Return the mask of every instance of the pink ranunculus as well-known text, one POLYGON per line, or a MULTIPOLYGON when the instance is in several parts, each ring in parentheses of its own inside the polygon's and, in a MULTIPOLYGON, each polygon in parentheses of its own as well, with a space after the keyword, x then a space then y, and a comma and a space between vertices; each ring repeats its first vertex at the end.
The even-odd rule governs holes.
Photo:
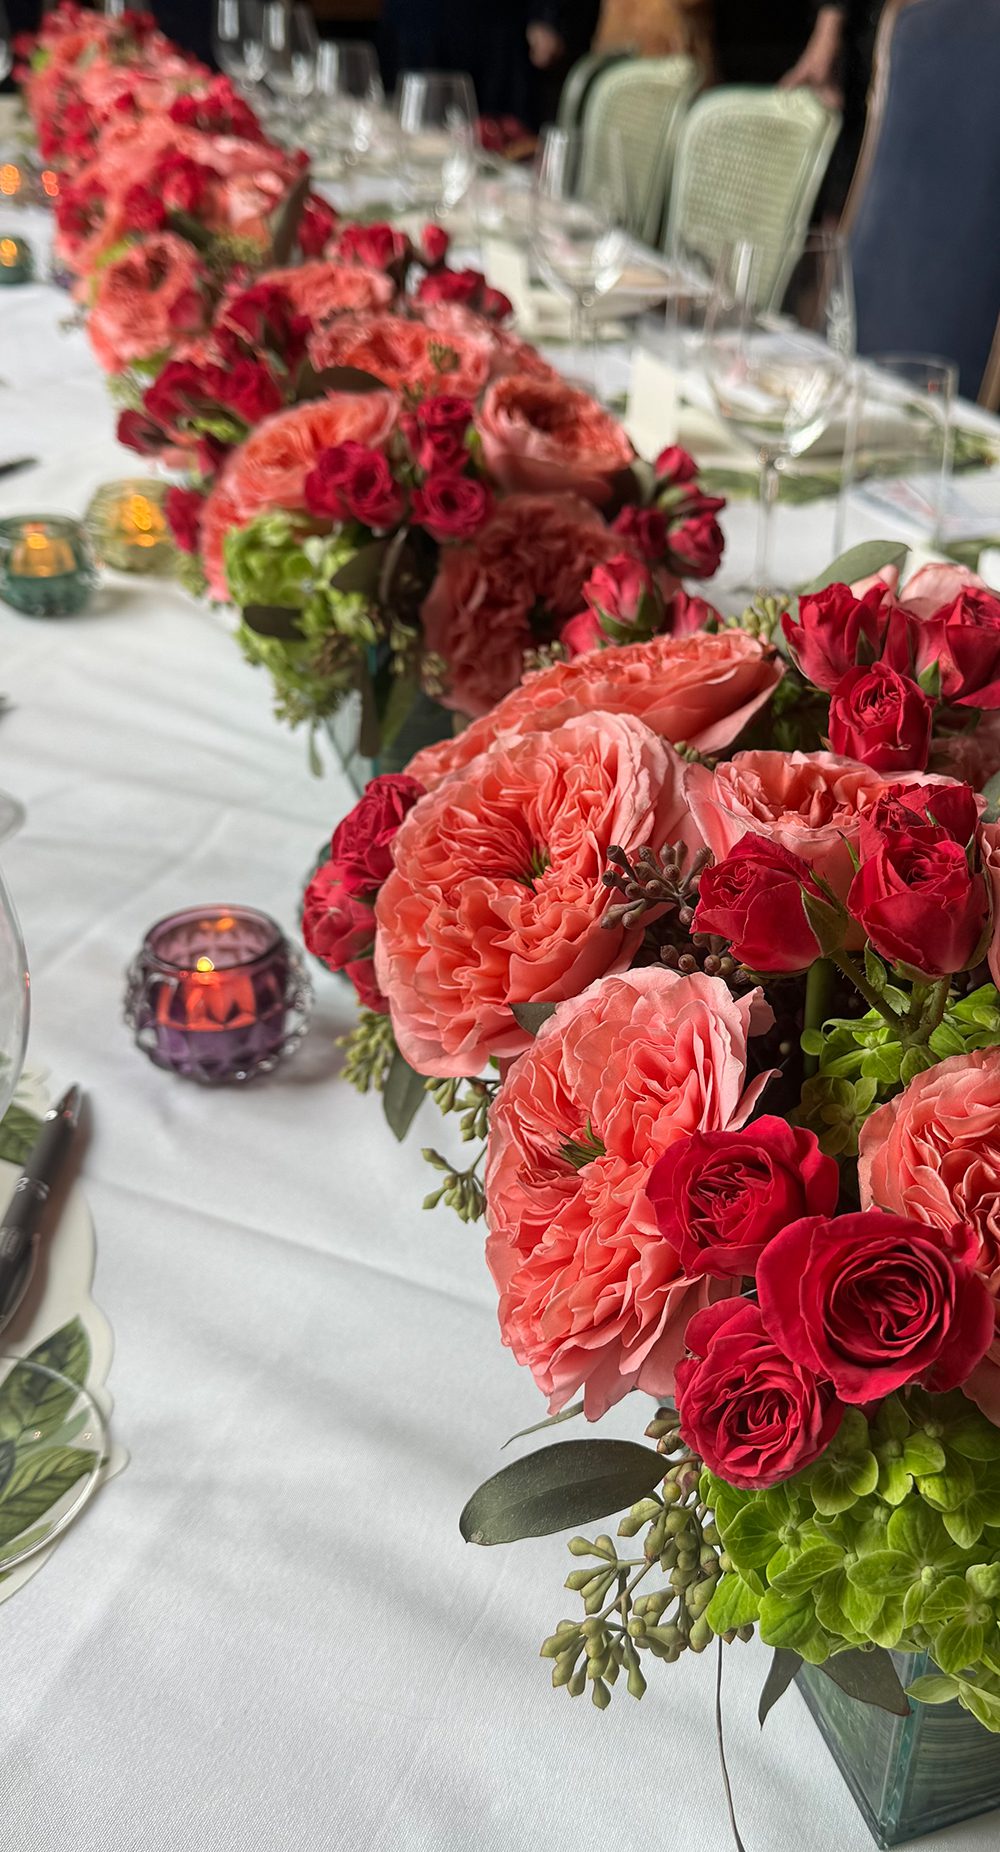
POLYGON ((189 243, 171 233, 162 233, 138 240, 99 274, 88 322, 89 339, 99 362, 110 373, 119 373, 134 363, 171 350, 181 336, 197 333, 205 324, 207 309, 204 272, 197 253, 189 243))
POLYGON ((725 750, 770 698, 785 672, 775 653, 743 631, 732 629, 715 634, 698 633, 676 637, 659 636, 646 642, 592 652, 527 676, 491 713, 451 740, 419 752, 409 768, 428 788, 464 765, 499 737, 511 738, 531 729, 556 727, 577 714, 599 710, 635 714, 670 744, 684 742, 703 754, 725 750))
POLYGON ((811 753, 754 750, 740 753, 714 770, 693 764, 686 774, 687 796, 699 828, 717 860, 721 861, 744 835, 751 834, 775 842, 798 857, 827 882, 841 900, 845 899, 855 872, 850 850, 857 845, 863 799, 873 800, 886 787, 884 778, 870 768, 825 752, 811 753))
POLYGON ((977 1265, 994 1297, 997 1333, 988 1353, 963 1387, 993 1422, 1000 1422, 1000 1048, 993 1047, 947 1058, 915 1077, 902 1093, 872 1113, 861 1130, 858 1168, 862 1207, 883 1209, 946 1231, 961 1222, 974 1228, 980 1243, 977 1265))
POLYGON ((594 566, 620 552, 620 544, 590 504, 573 496, 508 495, 469 543, 446 548, 421 613, 427 649, 443 658, 448 670, 443 702, 465 714, 484 715, 517 684, 523 671, 525 653, 559 632, 562 624, 579 610, 581 588, 594 566))
POLYGON ((559 381, 547 382, 512 374, 489 387, 477 420, 486 468, 499 486, 508 491, 562 492, 576 494, 602 507, 611 499, 613 478, 633 461, 635 452, 619 421, 588 396, 559 381))
POLYGON ((661 1235, 645 1185, 653 1164, 672 1144, 690 1134, 740 1127, 748 1120, 767 1076, 747 1085, 747 1041, 752 1029, 766 1029, 771 1016, 758 991, 736 1000, 720 980, 697 974, 684 979, 654 967, 605 978, 559 1008, 506 1076, 492 1110, 486 1176, 489 1266, 500 1295, 499 1315, 503 1340, 531 1372, 556 1413, 582 1386, 587 1417, 594 1420, 634 1386, 659 1396, 671 1393, 689 1315, 708 1300, 706 1283, 684 1275, 675 1246, 661 1235))
POLYGON ((561 728, 499 744, 417 803, 400 828, 393 847, 394 868, 378 895, 376 965, 379 985, 389 1000, 398 1044, 412 1067, 429 1075, 475 1075, 489 1058, 521 1054, 532 1039, 513 1016, 512 1003, 562 1000, 581 991, 599 975, 626 966, 643 932, 601 923, 613 896, 602 881, 610 846, 657 848, 688 833, 680 763, 670 749, 637 719, 601 713, 571 721, 561 728))

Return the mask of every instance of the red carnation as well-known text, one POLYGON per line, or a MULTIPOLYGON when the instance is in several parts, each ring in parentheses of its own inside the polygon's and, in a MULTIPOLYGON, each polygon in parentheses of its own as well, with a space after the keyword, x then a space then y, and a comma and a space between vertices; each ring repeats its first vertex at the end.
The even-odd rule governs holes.
POLYGON ((372 895, 387 877, 392 867, 391 846, 402 821, 425 791, 419 781, 404 773, 379 775, 370 782, 360 800, 338 826, 332 837, 330 862, 345 890, 354 895, 372 895))

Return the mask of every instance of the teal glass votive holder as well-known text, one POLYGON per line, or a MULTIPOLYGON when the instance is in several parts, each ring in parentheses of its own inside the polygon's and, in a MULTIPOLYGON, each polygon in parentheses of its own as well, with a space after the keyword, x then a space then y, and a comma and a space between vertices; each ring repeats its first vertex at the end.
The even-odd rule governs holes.
POLYGON ((0 599, 19 612, 32 617, 64 617, 84 610, 98 579, 82 524, 68 517, 53 515, 12 516, 0 520, 0 599))
POLYGON ((11 286, 33 281, 35 274, 34 256, 30 245, 26 239, 18 236, 0 234, 0 286, 11 286))

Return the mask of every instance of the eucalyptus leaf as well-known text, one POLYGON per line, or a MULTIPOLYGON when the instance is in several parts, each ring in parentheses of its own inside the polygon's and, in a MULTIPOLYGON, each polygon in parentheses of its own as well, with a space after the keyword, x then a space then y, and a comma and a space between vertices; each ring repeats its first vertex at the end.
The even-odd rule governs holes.
POLYGON ((819 1669, 848 1695, 860 1701, 899 1716, 910 1715, 910 1707, 889 1653, 881 1648, 864 1649, 852 1648, 834 1655, 823 1662, 819 1669))
POLYGON ((984 823, 992 823, 1000 820, 1000 772, 996 772, 982 787, 982 795, 986 801, 986 807, 980 820, 984 823))
POLYGON ((384 1117, 399 1142, 404 1140, 426 1092, 425 1077, 416 1072, 397 1048, 390 1063, 382 1096, 384 1117))
POLYGON ((548 1002, 530 1002, 511 1003, 511 1010, 520 1027, 533 1036, 538 1034, 539 1029, 554 1015, 557 1004, 548 1002))
POLYGON ((516 1440, 526 1437, 573 1418, 583 1412, 584 1404, 583 1399, 529 1427, 514 1434, 504 1444, 504 1449, 516 1440))
POLYGON ((770 1711, 792 1683, 804 1662, 798 1653, 788 1649, 776 1648, 773 1654, 771 1664, 761 1694, 758 1707, 758 1719, 762 1728, 770 1711))
POLYGON ((842 554, 814 579, 800 587, 800 594, 814 594, 836 583, 851 584, 874 575, 887 566, 903 566, 909 551, 905 543, 875 540, 857 545, 842 554))
POLYGON ((337 570, 330 582, 333 588, 342 592, 355 593, 374 599, 377 590, 381 570, 388 543, 384 538, 363 546, 337 570))
POLYGON ((507 1466, 479 1487, 467 1504, 460 1518, 460 1531, 467 1542, 494 1545, 529 1537, 548 1535, 618 1513, 649 1494, 664 1478, 665 1462, 661 1454, 630 1441, 588 1440, 556 1443, 507 1466))
POLYGON ((79 1479, 93 1470, 95 1457, 92 1452, 71 1448, 33 1449, 16 1464, 0 1498, 0 1547, 5 1546, 17 1538, 63 1497, 79 1479))
POLYGON ((301 612, 296 608, 277 605, 249 604, 243 608, 242 617, 247 627, 257 635, 275 638, 282 641, 301 640, 302 634, 300 626, 301 612))
POLYGON ((318 371, 307 365, 299 375, 296 392, 297 402, 319 398, 336 391, 356 393, 370 393, 376 391, 387 391, 386 383, 376 375, 355 367, 346 365, 333 366, 318 371))
POLYGON ((40 1119, 18 1104, 12 1104, 0 1123, 0 1158, 19 1165, 23 1165, 42 1125, 40 1119))
POLYGON ((295 182, 283 200, 272 221, 272 234, 269 267, 281 267, 287 265, 291 257, 310 188, 310 176, 307 169, 295 182))

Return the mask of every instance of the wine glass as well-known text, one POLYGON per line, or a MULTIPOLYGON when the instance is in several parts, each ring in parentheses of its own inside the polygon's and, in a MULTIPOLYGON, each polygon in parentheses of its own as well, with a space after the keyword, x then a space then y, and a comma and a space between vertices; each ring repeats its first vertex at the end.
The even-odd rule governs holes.
POLYGON ((384 106, 384 94, 374 46, 368 42, 327 40, 320 44, 316 63, 315 94, 317 102, 314 123, 323 151, 337 157, 343 163, 355 163, 371 150, 375 136, 377 116, 384 106))
POLYGON ((10 26, 6 10, 2 0, 0 0, 0 82, 4 81, 11 71, 13 60, 10 26))
POLYGON ((720 315, 715 322, 710 308, 701 360, 718 413, 729 428, 756 448, 759 467, 759 510, 753 592, 771 589, 771 518, 779 490, 781 469, 805 452, 848 405, 855 340, 854 296, 849 256, 844 239, 837 232, 810 233, 783 286, 769 290, 770 255, 750 244, 737 244, 719 267, 715 286, 720 315))
POLYGON ((475 174, 477 106, 471 78, 465 73, 405 72, 400 79, 397 108, 403 189, 410 205, 438 216, 457 205, 468 190, 475 174))
POLYGON ((268 0, 264 10, 264 61, 267 80, 279 101, 280 112, 287 115, 291 123, 301 122, 308 99, 315 86, 319 40, 312 13, 306 5, 285 6, 284 0, 268 0))
POLYGON ((0 873, 0 1120, 6 1112, 13 1098, 22 1069, 27 1041, 29 1018, 29 978, 25 952, 16 912, 0 873))
POLYGON ((600 171, 585 172, 585 142, 579 131, 547 126, 542 132, 533 177, 532 249, 543 278, 571 304, 573 345, 585 348, 590 333, 592 383, 596 384, 596 324, 591 312, 602 297, 621 280, 629 248, 626 171, 620 134, 612 130, 606 137, 600 171))
MULTIPOLYGON (((212 44, 216 61, 224 73, 240 86, 249 80, 246 49, 248 43, 263 46, 263 0, 216 0, 213 24, 212 44)), ((261 49, 260 63, 262 76, 263 57, 261 49)))

